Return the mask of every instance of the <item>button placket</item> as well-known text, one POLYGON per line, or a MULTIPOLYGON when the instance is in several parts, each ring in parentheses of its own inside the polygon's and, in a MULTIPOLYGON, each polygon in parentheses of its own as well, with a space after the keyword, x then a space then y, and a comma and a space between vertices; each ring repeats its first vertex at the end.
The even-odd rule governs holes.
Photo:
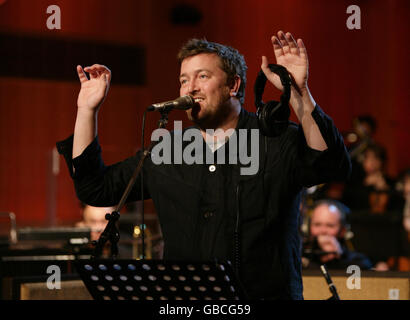
POLYGON ((213 216, 213 212, 205 212, 203 216, 204 216, 205 219, 207 219, 213 216))

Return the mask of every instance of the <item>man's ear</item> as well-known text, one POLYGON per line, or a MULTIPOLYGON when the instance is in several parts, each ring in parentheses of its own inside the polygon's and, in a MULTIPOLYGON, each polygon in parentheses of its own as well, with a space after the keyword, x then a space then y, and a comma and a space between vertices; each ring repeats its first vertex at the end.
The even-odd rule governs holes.
POLYGON ((230 96, 235 98, 239 90, 241 83, 241 79, 239 75, 235 75, 235 76, 230 86, 230 96))

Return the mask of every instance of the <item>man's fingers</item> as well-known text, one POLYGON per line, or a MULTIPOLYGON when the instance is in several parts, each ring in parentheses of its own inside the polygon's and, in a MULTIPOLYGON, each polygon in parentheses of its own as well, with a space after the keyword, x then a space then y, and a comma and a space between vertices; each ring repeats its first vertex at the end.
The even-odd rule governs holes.
POLYGON ((76 69, 77 69, 77 73, 80 81, 82 83, 88 80, 88 79, 83 69, 79 64, 76 69))
POLYGON ((93 66, 86 67, 92 69, 97 69, 106 68, 104 65, 96 64, 91 65, 93 66))
POLYGON ((108 71, 104 69, 104 70, 99 71, 99 75, 101 79, 107 83, 108 86, 110 83, 111 77, 111 73, 108 71))
POLYGON ((268 60, 266 56, 262 56, 262 59, 261 68, 263 72, 267 78, 271 77, 273 74, 273 72, 269 69, 268 64, 268 60))
POLYGON ((79 64, 77 67, 77 71, 80 81, 80 82, 84 82, 88 80, 87 76, 85 72, 89 73, 91 79, 97 79, 104 75, 103 81, 104 79, 105 81, 110 79, 110 73, 108 68, 102 66, 96 65, 94 65, 90 67, 86 67, 83 69, 79 64))
POLYGON ((328 243, 329 243, 329 241, 330 237, 327 235, 319 235, 317 238, 317 240, 320 245, 324 245, 328 243))
POLYGON ((284 53, 281 42, 279 40, 276 36, 272 36, 271 40, 272 42, 273 47, 276 59, 277 59, 281 56, 285 54, 284 53))
MULTIPOLYGON (((262 56, 262 59, 261 68, 267 79, 271 82, 276 86, 275 82, 279 81, 279 76, 273 72, 272 72, 268 66, 268 60, 266 56, 262 56)), ((279 88, 280 90, 280 87, 279 88)))
POLYGON ((300 56, 306 60, 308 59, 307 56, 307 51, 305 46, 302 40, 303 39, 299 39, 298 38, 297 43, 299 50, 300 56))
POLYGON ((293 54, 295 54, 299 55, 299 50, 298 46, 291 33, 290 34, 289 32, 285 34, 286 38, 290 48, 290 52, 293 54))
POLYGON ((85 66, 84 71, 88 73, 90 77, 90 79, 94 79, 99 77, 98 76, 96 68, 89 67, 86 67, 85 66))
POLYGON ((108 87, 110 80, 109 79, 109 75, 107 73, 103 73, 102 78, 107 84, 108 87))
POLYGON ((109 73, 105 73, 106 77, 106 79, 108 83, 109 84, 111 80, 111 72, 107 72, 109 73))
POLYGON ((99 78, 98 72, 96 71, 92 71, 88 74, 90 74, 90 78, 92 79, 96 79, 99 78))
POLYGON ((97 64, 95 64, 91 66, 84 68, 92 71, 99 71, 100 73, 105 72, 111 73, 110 69, 103 65, 97 64))
POLYGON ((263 70, 268 68, 268 61, 266 56, 262 56, 262 58, 261 69, 263 70))
POLYGON ((283 31, 279 31, 278 34, 279 40, 282 45, 283 52, 286 54, 290 52, 290 49, 289 44, 287 40, 283 31))
POLYGON ((92 65, 92 66, 84 68, 84 70, 90 74, 91 79, 94 79, 99 78, 104 74, 108 75, 107 76, 107 79, 110 80, 111 76, 111 71, 106 66, 97 64, 92 65))

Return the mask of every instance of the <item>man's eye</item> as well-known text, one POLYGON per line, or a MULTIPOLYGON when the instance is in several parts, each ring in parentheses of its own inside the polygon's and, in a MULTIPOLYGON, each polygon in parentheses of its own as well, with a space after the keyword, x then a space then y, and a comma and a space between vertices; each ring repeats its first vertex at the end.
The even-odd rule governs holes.
POLYGON ((199 77, 202 79, 207 78, 209 77, 205 74, 201 74, 199 77))
POLYGON ((181 85, 185 84, 186 82, 187 84, 187 80, 185 79, 180 81, 181 85))

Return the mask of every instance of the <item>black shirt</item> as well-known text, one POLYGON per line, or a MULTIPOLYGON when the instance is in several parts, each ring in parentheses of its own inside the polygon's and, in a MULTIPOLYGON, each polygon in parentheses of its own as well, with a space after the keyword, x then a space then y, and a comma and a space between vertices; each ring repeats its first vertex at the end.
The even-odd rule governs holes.
MULTIPOLYGON (((238 276, 251 299, 272 299, 277 298, 302 299, 301 250, 298 227, 300 192, 303 186, 310 186, 334 180, 343 180, 349 175, 351 167, 350 160, 341 136, 328 116, 317 106, 312 113, 329 149, 322 152, 308 148, 304 137, 302 127, 292 123, 281 136, 273 138, 258 135, 259 157, 259 171, 253 175, 240 175, 241 164, 215 164, 216 170, 210 170, 209 164, 154 164, 150 158, 146 159, 143 165, 145 197, 152 199, 158 213, 164 241, 164 259, 205 260, 217 259, 233 261, 239 269, 238 276), (235 258, 234 250, 239 249, 239 256, 235 258), (234 241, 236 234, 239 241, 234 241)), ((134 156, 110 166, 105 166, 101 158, 101 150, 97 137, 78 158, 72 159, 72 137, 57 144, 59 152, 64 155, 80 200, 95 207, 117 205, 141 156, 141 150, 134 156)), ((242 108, 236 130, 247 129, 248 145, 250 150, 250 129, 258 129, 258 122, 256 116, 242 108)), ((137 181, 129 196, 128 201, 140 200, 140 181, 137 181)), ((229 142, 220 148, 229 155, 229 142)))

